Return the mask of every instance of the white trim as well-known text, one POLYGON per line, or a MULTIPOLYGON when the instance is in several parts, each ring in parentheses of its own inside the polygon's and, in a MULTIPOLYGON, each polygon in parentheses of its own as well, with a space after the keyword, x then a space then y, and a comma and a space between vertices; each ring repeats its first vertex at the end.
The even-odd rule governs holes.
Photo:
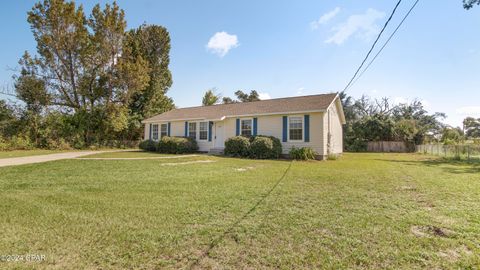
POLYGON ((303 143, 305 139, 305 122, 304 115, 288 115, 287 118, 287 142, 298 143, 303 143), (290 137, 290 119, 291 117, 298 118, 300 118, 302 122, 302 140, 291 140, 290 137))
POLYGON ((198 130, 198 126, 200 125, 196 124, 198 123, 194 121, 190 122, 187 121, 187 137, 190 137, 190 124, 195 124, 195 136, 193 137, 196 141, 197 140, 198 130))
POLYGON ((159 126, 160 124, 159 131, 159 137, 157 138, 161 139, 163 137, 162 134, 162 126, 165 125, 166 125, 166 134, 163 136, 168 136, 168 123, 160 123, 159 126))
POLYGON ((253 118, 239 118, 240 123, 240 127, 239 134, 240 136, 244 136, 242 134, 242 121, 246 120, 250 120, 251 122, 251 135, 249 136, 253 136, 253 127, 254 123, 253 118))
POLYGON ((157 124, 152 124, 152 130, 151 132, 152 136, 151 140, 156 141, 158 141, 160 136, 160 134, 159 125, 157 124), (156 125, 156 139, 154 133, 154 128, 156 125))
POLYGON ((209 133, 209 121, 199 121, 198 124, 198 141, 208 141, 209 133), (201 130, 200 126, 201 127, 200 123, 206 123, 207 129, 207 134, 206 139, 201 139, 200 134, 201 130))

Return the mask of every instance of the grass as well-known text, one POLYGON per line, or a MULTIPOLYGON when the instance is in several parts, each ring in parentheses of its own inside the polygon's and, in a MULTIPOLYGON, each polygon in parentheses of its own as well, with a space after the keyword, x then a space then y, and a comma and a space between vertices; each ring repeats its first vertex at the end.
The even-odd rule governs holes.
POLYGON ((163 154, 155 152, 150 152, 139 150, 126 150, 128 151, 114 152, 109 152, 94 154, 86 156, 83 156, 83 158, 147 158, 166 157, 176 157, 179 155, 167 154, 163 154))
MULTIPOLYGON (((420 268, 435 269, 480 267, 480 165, 476 163, 453 162, 437 158, 411 154, 347 154, 335 161, 313 162, 268 161, 203 156, 175 159, 117 160, 64 160, 46 163, 0 168, 0 232, 0 254, 46 254, 46 260, 38 263, 0 262, 1 268, 121 268, 260 268, 303 269, 308 268, 405 269, 420 268), (181 165, 186 161, 211 160, 216 162, 181 165), (178 166, 161 166, 166 163, 179 163, 178 166)), ((113 157, 127 153, 111 153, 113 157)), ((142 156, 146 153, 129 153, 142 156)))
POLYGON ((35 150, 22 150, 4 151, 0 151, 0 159, 5 158, 11 158, 20 157, 31 156, 40 155, 53 154, 57 153, 75 151, 73 150, 51 150, 37 149, 35 150))

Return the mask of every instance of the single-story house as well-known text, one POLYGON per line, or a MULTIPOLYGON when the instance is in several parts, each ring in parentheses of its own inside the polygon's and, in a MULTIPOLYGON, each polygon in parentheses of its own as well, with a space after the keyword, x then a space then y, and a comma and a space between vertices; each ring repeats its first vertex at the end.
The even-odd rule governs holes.
POLYGON ((283 153, 287 154, 292 147, 309 147, 318 153, 318 158, 323 158, 330 154, 340 154, 343 150, 343 137, 342 124, 345 124, 345 118, 338 94, 324 94, 273 99, 250 102, 225 104, 174 109, 144 120, 145 128, 144 138, 157 141, 163 136, 179 136, 196 138, 200 151, 211 152, 221 152, 224 147, 224 143, 227 138, 239 135, 247 136, 264 135, 278 137, 282 143, 283 153))

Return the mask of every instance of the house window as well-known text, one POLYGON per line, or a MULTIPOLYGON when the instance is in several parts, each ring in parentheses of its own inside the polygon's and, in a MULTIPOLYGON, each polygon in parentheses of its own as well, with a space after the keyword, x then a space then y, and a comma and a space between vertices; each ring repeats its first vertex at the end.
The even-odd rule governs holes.
POLYGON ((208 138, 208 122, 200 122, 199 125, 199 140, 207 140, 208 138))
POLYGON ((239 133, 243 136, 249 137, 252 136, 252 119, 243 119, 245 120, 241 120, 241 133, 239 133))
POLYGON ((303 118, 301 117, 290 117, 289 120, 289 140, 294 141, 302 141, 303 139, 303 118))
POLYGON ((188 136, 191 138, 196 139, 196 123, 188 123, 188 136))
POLYGON ((152 127, 152 139, 154 140, 158 140, 158 124, 153 124, 152 127))
POLYGON ((168 125, 166 124, 161 124, 160 137, 161 138, 168 135, 168 125))

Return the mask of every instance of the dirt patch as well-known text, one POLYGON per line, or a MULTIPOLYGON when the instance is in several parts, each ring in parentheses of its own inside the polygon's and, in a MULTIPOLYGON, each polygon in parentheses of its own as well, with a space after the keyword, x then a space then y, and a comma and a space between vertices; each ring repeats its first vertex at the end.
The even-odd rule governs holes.
POLYGON ((167 163, 159 164, 162 166, 171 166, 184 165, 200 163, 209 163, 216 162, 213 160, 200 160, 196 161, 181 162, 173 163, 167 163))
POLYGON ((427 226, 412 226, 411 229, 411 233, 418 237, 450 237, 454 235, 454 232, 448 229, 429 225, 427 226))
POLYGON ((248 167, 237 168, 233 169, 238 172, 242 172, 250 170, 252 170, 255 168, 253 167, 248 166, 248 167))
POLYGON ((417 191, 417 188, 413 186, 402 186, 398 188, 397 189, 397 190, 404 191, 417 191))
POLYGON ((456 248, 453 248, 438 252, 438 255, 443 258, 451 262, 455 262, 459 260, 461 257, 468 256, 472 255, 472 251, 467 247, 463 245, 460 246, 456 248))

